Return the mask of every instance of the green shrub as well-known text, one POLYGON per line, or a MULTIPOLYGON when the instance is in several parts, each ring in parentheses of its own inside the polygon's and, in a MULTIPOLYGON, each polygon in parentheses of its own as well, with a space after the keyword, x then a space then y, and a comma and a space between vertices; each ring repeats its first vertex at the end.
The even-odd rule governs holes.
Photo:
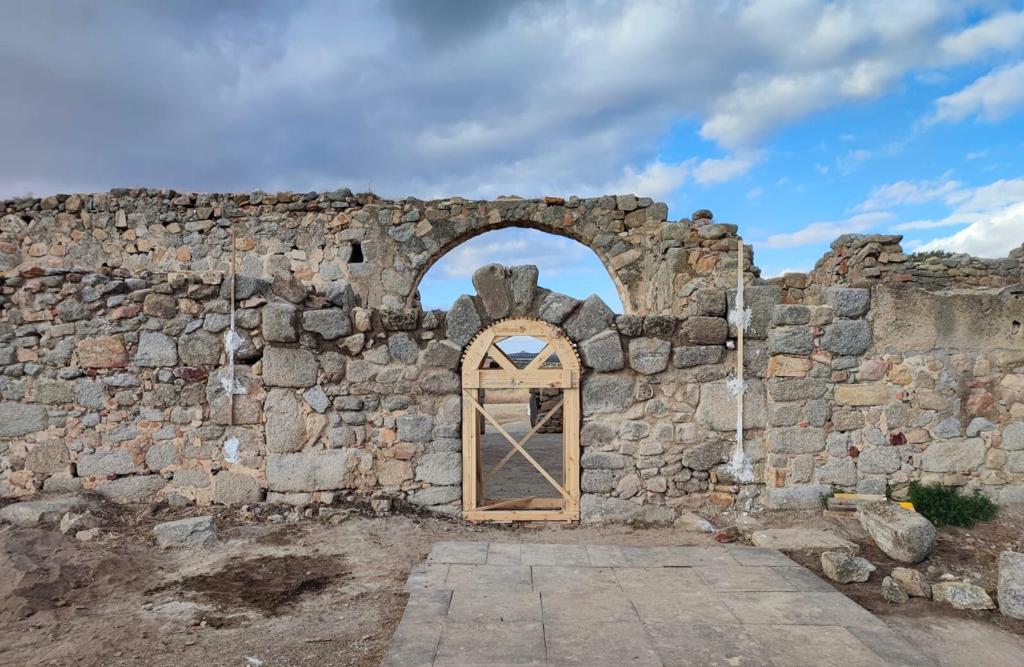
POLYGON ((909 488, 909 499, 913 504, 917 512, 937 526, 957 526, 970 527, 978 523, 992 519, 997 514, 997 507, 991 500, 976 491, 971 495, 963 495, 954 487, 947 487, 937 483, 925 485, 913 482, 909 488))

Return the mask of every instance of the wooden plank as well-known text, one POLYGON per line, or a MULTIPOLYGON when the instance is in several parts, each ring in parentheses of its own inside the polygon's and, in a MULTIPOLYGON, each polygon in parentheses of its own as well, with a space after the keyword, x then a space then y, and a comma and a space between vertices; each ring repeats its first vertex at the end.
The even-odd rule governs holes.
POLYGON ((576 521, 580 518, 578 510, 500 510, 484 511, 474 510, 464 512, 463 517, 468 520, 473 521, 576 521))
POLYGON ((536 356, 524 367, 523 371, 528 371, 535 370, 541 367, 554 351, 549 341, 536 356))
POLYGON ((470 397, 464 393, 472 402, 473 405, 492 426, 502 434, 522 455, 557 491, 571 501, 567 491, 553 479, 549 473, 523 448, 519 446, 518 442, 478 403, 470 397))
POLYGON ((477 498, 476 494, 477 488, 475 470, 477 466, 476 458, 478 435, 477 413, 472 403, 468 400, 468 392, 463 389, 462 414, 462 443, 463 479, 463 505, 464 511, 470 511, 476 508, 477 498))
POLYGON ((507 372, 514 374, 519 372, 518 368, 512 360, 495 344, 491 344, 488 349, 487 354, 493 359, 507 372))
POLYGON ((509 373, 503 369, 484 369, 474 372, 464 372, 464 386, 492 389, 541 388, 563 389, 573 386, 572 373, 558 369, 541 369, 525 372, 509 373))
MULTIPOLYGON (((519 442, 521 447, 525 445, 563 405, 564 401, 564 396, 554 408, 547 413, 519 442)), ((516 453, 517 449, 511 449, 484 477, 484 481, 490 480, 511 458, 516 453)))
POLYGON ((563 397, 563 460, 564 482, 568 495, 569 504, 566 509, 575 511, 578 517, 580 492, 579 484, 580 478, 580 396, 578 388, 565 390, 563 397))
POLYGON ((533 495, 528 497, 516 498, 512 499, 495 501, 491 499, 485 500, 483 505, 476 509, 480 511, 484 511, 502 508, 509 509, 507 508, 522 509, 524 504, 536 498, 533 495))

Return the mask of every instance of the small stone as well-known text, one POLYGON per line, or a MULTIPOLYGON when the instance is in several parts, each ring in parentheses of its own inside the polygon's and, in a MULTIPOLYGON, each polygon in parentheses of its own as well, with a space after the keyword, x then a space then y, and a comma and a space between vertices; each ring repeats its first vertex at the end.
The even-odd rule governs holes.
POLYGON ((911 597, 931 598, 931 589, 929 584, 925 575, 918 571, 910 568, 897 567, 892 570, 891 576, 899 585, 904 592, 911 597))
POLYGON ((330 406, 330 400, 321 386, 318 385, 306 390, 303 394, 303 398, 310 407, 317 412, 323 414, 330 406))
POLYGON ((325 296, 328 302, 340 308, 346 313, 358 306, 358 299, 350 283, 344 280, 335 280, 329 284, 326 290, 325 296))
POLYGON ((854 555, 845 550, 825 551, 821 555, 821 563, 824 574, 834 581, 843 584, 868 581, 872 572, 876 570, 875 566, 865 559, 854 555))
POLYGON ((982 610, 995 608, 995 604, 985 589, 969 583, 960 581, 945 581, 932 585, 932 598, 937 602, 944 602, 957 609, 972 610, 982 610))
POLYGON ((274 275, 271 285, 271 291, 278 296, 292 303, 297 304, 301 303, 307 296, 307 290, 300 280, 292 274, 283 272, 279 272, 274 275))
POLYGON ((883 579, 881 587, 881 592, 883 599, 894 604, 903 604, 909 601, 909 596, 895 579, 890 576, 888 576, 883 579))
POLYGON ((193 517, 157 524, 154 528, 154 534, 158 546, 162 547, 183 546, 201 546, 213 543, 216 539, 216 529, 213 516, 203 516, 201 517, 193 517))

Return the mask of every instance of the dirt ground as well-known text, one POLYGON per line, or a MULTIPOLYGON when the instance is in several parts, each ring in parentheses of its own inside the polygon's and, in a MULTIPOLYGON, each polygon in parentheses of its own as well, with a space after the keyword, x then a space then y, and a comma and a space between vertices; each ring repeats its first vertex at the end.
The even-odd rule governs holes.
MULTIPOLYGON (((98 505, 93 511, 104 521, 103 536, 86 543, 52 530, 0 527, 0 665, 223 665, 267 667, 282 665, 378 665, 405 606, 403 584, 411 567, 424 558, 436 540, 473 540, 639 544, 711 544, 711 536, 677 527, 535 525, 468 525, 458 521, 410 514, 374 517, 360 507, 323 507, 308 518, 283 508, 215 509, 221 539, 211 547, 159 550, 153 545, 152 528, 158 522, 209 513, 211 509, 98 505)), ((1009 621, 996 612, 959 612, 922 600, 898 607, 880 600, 880 572, 868 583, 838 588, 880 615, 929 652, 942 651, 965 656, 942 664, 1024 664, 1024 623, 1009 621), (983 638, 994 658, 990 663, 976 660, 969 647, 983 638)), ((1024 522, 1019 515, 1007 515, 970 531, 943 530, 939 549, 929 562, 943 571, 978 574, 977 580, 994 590, 994 559, 998 551, 1016 542, 1024 522)), ((738 517, 744 531, 765 526, 807 525, 855 534, 845 519, 828 519, 817 513, 738 517)), ((885 572, 894 565, 868 546, 861 551, 885 572)), ((810 555, 792 554, 800 561, 820 572, 810 555)))

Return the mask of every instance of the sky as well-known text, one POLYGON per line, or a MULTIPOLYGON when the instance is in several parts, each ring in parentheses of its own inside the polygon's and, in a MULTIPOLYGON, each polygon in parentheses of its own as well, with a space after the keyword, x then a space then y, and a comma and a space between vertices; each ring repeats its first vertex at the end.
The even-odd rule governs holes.
MULTIPOLYGON (((323 190, 345 186, 390 197, 588 196, 629 192, 667 202, 672 221, 708 207, 719 221, 735 223, 766 277, 810 269, 842 232, 902 234, 907 251, 941 250, 1001 258, 1024 241, 1024 2, 750 0, 746 2, 524 0, 497 2, 395 0, 311 1, 0 0, 0 198, 151 185, 192 191, 323 190)), ((590 250, 528 230, 505 230, 476 237, 435 264, 420 287, 424 305, 444 307, 469 286, 472 269, 491 261, 538 264, 542 285, 580 297, 596 292, 616 307, 611 279, 590 250)))

